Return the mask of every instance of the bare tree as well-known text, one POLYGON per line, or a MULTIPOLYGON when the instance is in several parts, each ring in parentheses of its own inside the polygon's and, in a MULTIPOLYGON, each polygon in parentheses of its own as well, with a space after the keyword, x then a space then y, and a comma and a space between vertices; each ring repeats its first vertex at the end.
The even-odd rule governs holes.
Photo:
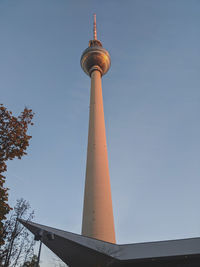
POLYGON ((33 211, 29 212, 30 208, 29 204, 26 200, 22 199, 17 200, 16 206, 14 208, 13 213, 12 211, 10 217, 4 224, 4 231, 6 234, 5 240, 5 244, 1 247, 0 252, 0 266, 8 267, 14 267, 19 266, 32 259, 33 255, 33 249, 35 241, 34 242, 33 236, 29 234, 28 230, 20 223, 19 223, 18 219, 24 219, 28 221, 32 220, 34 213, 33 211))
POLYGON ((36 255, 32 255, 34 256, 28 261, 24 262, 23 266, 22 264, 21 267, 35 267, 37 263, 37 256, 36 255))

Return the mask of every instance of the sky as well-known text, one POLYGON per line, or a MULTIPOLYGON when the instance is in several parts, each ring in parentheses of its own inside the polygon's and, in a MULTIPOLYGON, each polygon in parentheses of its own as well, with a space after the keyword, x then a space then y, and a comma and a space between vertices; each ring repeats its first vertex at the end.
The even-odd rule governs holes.
MULTIPOLYGON (((200 37, 199 33, 200 23, 200 0, 194 0, 104 0, 100 1, 94 0, 0 0, 0 101, 17 116, 26 106, 35 112, 34 123, 29 132, 32 137, 27 155, 20 160, 15 160, 8 163, 7 181, 5 185, 9 187, 9 204, 14 205, 17 199, 22 197, 27 200, 35 211, 35 222, 80 234, 81 229, 88 129, 90 86, 90 79, 80 68, 80 57, 92 36, 92 14, 97 13, 97 34, 103 45, 111 54, 111 67, 102 82, 109 163, 117 243, 131 243, 192 237, 200 237, 199 189, 200 185, 200 81, 199 77, 200 65, 200 37)), ((43 247, 41 267, 55 266, 54 255, 43 247)))

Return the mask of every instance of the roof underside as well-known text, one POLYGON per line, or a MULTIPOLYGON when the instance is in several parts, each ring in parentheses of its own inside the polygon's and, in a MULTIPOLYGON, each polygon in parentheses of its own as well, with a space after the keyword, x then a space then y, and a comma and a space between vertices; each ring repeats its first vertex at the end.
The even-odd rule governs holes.
POLYGON ((99 267, 103 266, 118 267, 122 266, 144 267, 200 267, 200 238, 194 238, 178 240, 155 242, 142 243, 122 245, 113 244, 90 238, 42 225, 26 221, 20 220, 19 221, 35 235, 37 235, 42 229, 43 233, 42 242, 58 256, 62 260, 71 267, 81 267, 85 266, 90 267, 98 266, 99 267), (50 233, 54 234, 54 239, 49 241, 48 236, 49 232, 50 233))

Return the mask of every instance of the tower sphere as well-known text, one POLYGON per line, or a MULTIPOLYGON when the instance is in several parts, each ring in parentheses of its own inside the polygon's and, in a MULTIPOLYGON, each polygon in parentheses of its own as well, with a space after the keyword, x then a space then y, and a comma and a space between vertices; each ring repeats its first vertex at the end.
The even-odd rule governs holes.
POLYGON ((102 76, 105 74, 106 74, 110 67, 111 62, 110 57, 110 56, 107 50, 103 48, 101 42, 98 40, 91 40, 89 43, 89 47, 86 49, 84 51, 81 57, 81 66, 84 71, 87 75, 91 76, 91 74, 94 70, 98 70, 100 71, 102 76))

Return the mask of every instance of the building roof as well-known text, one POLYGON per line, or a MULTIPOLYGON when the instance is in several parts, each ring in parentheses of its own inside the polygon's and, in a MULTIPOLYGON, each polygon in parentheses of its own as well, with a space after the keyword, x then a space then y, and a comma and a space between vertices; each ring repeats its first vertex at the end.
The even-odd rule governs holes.
POLYGON ((116 267, 120 266, 155 267, 169 267, 177 266, 186 267, 200 267, 200 238, 191 238, 187 239, 153 242, 129 244, 119 245, 110 243, 68 232, 54 228, 22 220, 19 221, 35 235, 42 234, 42 242, 67 264, 73 267, 81 267, 85 266, 89 267, 100 266, 111 266, 116 267))

